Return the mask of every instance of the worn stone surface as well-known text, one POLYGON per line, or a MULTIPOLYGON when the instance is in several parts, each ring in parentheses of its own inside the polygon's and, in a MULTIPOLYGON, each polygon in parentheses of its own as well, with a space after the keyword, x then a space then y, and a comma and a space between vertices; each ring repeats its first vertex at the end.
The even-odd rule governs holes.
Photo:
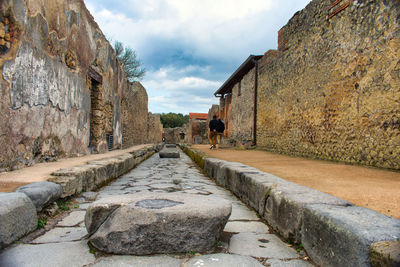
POLYGON ((36 209, 31 200, 23 193, 0 193, 0 249, 8 245, 22 237, 31 232, 37 228, 37 218, 36 209))
POLYGON ((181 267, 182 260, 163 255, 164 256, 114 256, 103 258, 96 262, 93 266, 98 267, 109 267, 113 266, 126 267, 142 267, 146 266, 159 267, 181 267))
POLYGON ((302 225, 302 235, 301 242, 311 258, 318 264, 329 266, 339 266, 343 265, 354 266, 367 266, 371 264, 369 254, 370 245, 375 242, 382 241, 393 241, 400 238, 400 221, 365 208, 359 207, 343 207, 319 204, 321 205, 308 205, 305 207, 302 225))
POLYGON ((351 1, 350 6, 328 20, 327 15, 338 7, 328 9, 333 1, 314 0, 304 9, 296 13, 279 32, 283 45, 277 55, 266 54, 261 60, 258 78, 259 85, 257 107, 257 145, 281 153, 395 169, 400 170, 400 122, 398 114, 400 113, 399 69, 400 63, 399 6, 398 1, 351 1))
POLYGON ((392 267, 396 266, 400 266, 400 241, 399 239, 395 241, 384 241, 373 243, 370 248, 370 257, 372 266, 388 266, 392 267))
POLYGON ((22 267, 43 266, 44 263, 47 266, 72 267, 80 267, 89 264, 94 263, 95 259, 94 255, 90 253, 85 241, 56 243, 34 245, 27 245, 23 244, 4 251, 0 255, 0 261, 2 266, 17 267, 22 267))
POLYGON ((83 222, 85 218, 85 211, 73 211, 66 217, 58 223, 57 222, 57 226, 59 226, 70 227, 75 226, 83 222))
POLYGON ((144 193, 117 197, 104 198, 95 202, 88 208, 85 220, 86 226, 90 235, 90 243, 97 248, 108 253, 141 255, 163 253, 197 251, 204 252, 212 249, 224 227, 231 212, 231 207, 230 203, 219 198, 179 194, 165 194, 144 193))
POLYGON ((31 199, 37 210, 37 211, 41 211, 43 208, 52 203, 56 200, 61 197, 62 191, 62 187, 58 184, 44 181, 42 182, 37 182, 22 186, 16 189, 16 192, 21 192, 27 195, 31 199))
POLYGON ((300 243, 301 239, 302 222, 304 219, 303 211, 306 205, 315 204, 327 204, 335 206, 351 206, 352 204, 347 201, 340 199, 322 192, 292 183, 288 183, 284 185, 277 185, 277 188, 270 190, 263 215, 263 217, 267 220, 271 227, 280 233, 283 237, 296 243, 300 243))
POLYGON ((230 267, 235 266, 258 267, 262 267, 263 265, 255 259, 251 257, 247 256, 236 255, 226 254, 218 253, 220 254, 211 254, 207 255, 197 256, 191 259, 182 266, 187 267, 196 267, 200 266, 215 267, 230 267))
POLYGON ((266 258, 281 259, 293 259, 298 258, 298 255, 294 249, 289 247, 278 238, 274 235, 270 234, 244 233, 240 233, 232 236, 229 243, 229 252, 235 254, 246 255, 256 257, 266 258))
POLYGON ((52 229, 41 236, 35 239, 30 243, 34 244, 53 243, 55 243, 77 241, 81 240, 87 235, 87 231, 86 228, 82 227, 57 227, 53 229, 52 229))

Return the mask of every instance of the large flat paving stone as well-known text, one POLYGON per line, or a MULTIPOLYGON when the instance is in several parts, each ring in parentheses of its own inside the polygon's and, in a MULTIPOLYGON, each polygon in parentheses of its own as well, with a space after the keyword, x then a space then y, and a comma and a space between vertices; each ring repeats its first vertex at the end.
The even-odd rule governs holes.
POLYGON ((97 261, 93 266, 96 267, 143 267, 147 266, 156 267, 181 267, 183 260, 174 258, 164 255, 159 255, 157 256, 114 256, 103 258, 97 261))
POLYGON ((71 227, 74 226, 78 225, 84 221, 86 212, 84 211, 73 211, 66 217, 57 224, 57 226, 71 227))
POLYGON ((59 227, 52 229, 41 236, 30 242, 34 244, 53 243, 68 242, 73 241, 77 241, 81 240, 87 235, 87 231, 86 228, 82 227, 68 227, 58 228, 59 227))
POLYGON ((261 222, 253 221, 248 221, 244 222, 240 221, 228 221, 228 222, 225 227, 224 232, 235 233, 245 232, 262 233, 269 233, 269 227, 265 224, 261 222))
POLYGON ((315 266, 306 261, 302 260, 294 259, 296 260, 282 260, 274 259, 270 259, 265 262, 271 267, 311 267, 315 266))
POLYGON ((213 249, 231 213, 231 203, 220 198, 177 193, 140 193, 100 199, 89 206, 85 219, 85 224, 90 236, 90 243, 98 249, 107 253, 141 255, 192 251, 205 252, 213 249))
POLYGON ((8 245, 22 237, 31 232, 37 228, 37 217, 36 208, 28 196, 23 193, 0 193, 0 249, 8 245))
POLYGON ((69 267, 81 267, 95 262, 95 256, 89 252, 89 248, 85 242, 80 241, 78 242, 55 243, 36 245, 19 245, 13 248, 3 251, 0 255, 0 266, 15 267, 39 267, 46 266, 69 267))
POLYGON ((202 266, 207 267, 233 267, 237 266, 237 267, 241 266, 246 267, 262 267, 263 265, 255 259, 251 257, 247 256, 236 255, 217 253, 219 254, 213 254, 198 256, 191 259, 182 266, 185 267, 198 267, 202 266))
POLYGON ((43 208, 52 203, 56 200, 61 197, 62 189, 61 185, 51 182, 44 181, 40 182, 37 182, 22 186, 16 189, 16 192, 20 192, 25 194, 31 199, 37 210, 37 211, 41 211, 43 208))
POLYGON ((270 234, 244 233, 240 233, 232 236, 230 240, 229 247, 229 252, 234 254, 245 255, 256 257, 266 258, 281 259, 294 259, 299 257, 295 250, 289 247, 284 243, 280 239, 274 235, 270 234))
POLYGON ((242 204, 232 203, 232 213, 229 219, 229 221, 257 221, 260 219, 259 218, 255 212, 244 205, 242 204))

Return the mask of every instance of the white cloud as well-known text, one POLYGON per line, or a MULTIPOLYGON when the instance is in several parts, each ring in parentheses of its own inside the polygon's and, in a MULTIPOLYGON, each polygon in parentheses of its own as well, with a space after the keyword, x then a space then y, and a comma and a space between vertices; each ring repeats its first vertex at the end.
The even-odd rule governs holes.
POLYGON ((211 105, 219 101, 212 95, 219 87, 244 60, 251 54, 262 54, 267 50, 276 48, 277 38, 277 31, 284 26, 295 12, 305 7, 309 0, 286 0, 282 1, 262 0, 129 0, 122 1, 107 0, 85 0, 86 4, 105 35, 120 41, 136 50, 139 57, 148 71, 142 83, 149 93, 149 107, 151 112, 207 112, 211 105))

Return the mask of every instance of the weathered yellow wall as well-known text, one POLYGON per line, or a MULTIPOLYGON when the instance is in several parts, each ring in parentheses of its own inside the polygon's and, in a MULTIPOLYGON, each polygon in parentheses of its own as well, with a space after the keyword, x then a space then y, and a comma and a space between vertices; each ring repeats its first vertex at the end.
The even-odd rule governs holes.
POLYGON ((274 59, 267 55, 261 59, 259 73, 257 132, 257 145, 281 153, 368 165, 400 170, 400 29, 399 25, 400 1, 364 0, 355 1, 338 14, 328 19, 328 11, 331 1, 323 0, 313 0, 305 9, 295 14, 281 32, 281 38, 287 41, 279 55, 274 59))

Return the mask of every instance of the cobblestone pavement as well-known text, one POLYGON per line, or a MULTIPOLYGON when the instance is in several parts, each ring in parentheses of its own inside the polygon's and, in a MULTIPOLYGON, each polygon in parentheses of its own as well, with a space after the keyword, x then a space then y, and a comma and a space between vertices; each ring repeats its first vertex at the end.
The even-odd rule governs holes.
POLYGON ((181 151, 181 158, 173 159, 160 159, 158 153, 144 162, 130 172, 103 188, 98 192, 87 192, 72 201, 76 204, 70 213, 42 235, 28 242, 16 245, 1 252, 0 257, 0 265, 9 267, 18 266, 145 266, 271 266, 313 266, 310 262, 303 260, 305 256, 302 251, 298 252, 290 245, 281 241, 277 236, 270 232, 268 226, 262 222, 254 211, 250 209, 228 191, 218 186, 211 180, 203 175, 199 168, 181 151), (87 233, 84 223, 85 212, 91 201, 109 196, 124 194, 133 194, 139 192, 168 192, 172 194, 189 194, 212 195, 229 200, 232 204, 232 213, 226 226, 222 237, 214 253, 206 255, 201 255, 195 251, 184 255, 125 256, 117 255, 106 255, 91 250, 87 244, 87 233))

